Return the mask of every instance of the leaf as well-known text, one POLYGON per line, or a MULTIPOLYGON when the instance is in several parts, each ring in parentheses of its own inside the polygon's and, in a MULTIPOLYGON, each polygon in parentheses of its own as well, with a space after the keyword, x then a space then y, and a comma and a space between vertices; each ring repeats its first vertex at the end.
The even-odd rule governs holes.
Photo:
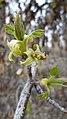
POLYGON ((50 76, 56 76, 59 72, 58 65, 55 66, 55 67, 51 69, 50 74, 50 76))
POLYGON ((18 13, 15 19, 14 23, 15 29, 15 33, 17 40, 18 40, 22 41, 24 38, 24 28, 22 20, 21 15, 18 13))
POLYGON ((47 86, 49 89, 52 88, 60 86, 63 86, 64 82, 63 80, 54 79, 52 76, 49 80, 48 78, 47 85, 47 86))
POLYGON ((45 93, 37 95, 36 97, 39 98, 44 98, 48 99, 49 93, 47 90, 45 93))
POLYGON ((14 35, 15 33, 14 27, 15 26, 11 25, 4 24, 4 26, 6 30, 9 34, 14 35))
POLYGON ((56 78, 56 79, 53 77, 48 78, 50 79, 44 78, 40 81, 40 83, 41 85, 45 87, 46 87, 47 91, 50 92, 51 88, 53 88, 61 86, 67 87, 66 85, 66 81, 65 81, 62 79, 60 79, 60 80, 56 78))
POLYGON ((33 46, 35 50, 35 51, 37 54, 42 52, 40 50, 39 48, 39 45, 38 44, 34 44, 34 46, 33 46))
POLYGON ((0 5, 3 1, 5 0, 0 0, 0 5))
POLYGON ((31 64, 33 64, 31 63, 35 60, 33 59, 35 58, 31 57, 31 54, 33 54, 33 50, 30 48, 25 52, 23 53, 27 55, 27 59, 24 61, 20 61, 21 64, 27 66, 31 64))
POLYGON ((9 61, 15 62, 12 57, 13 53, 11 51, 8 57, 9 59, 9 61))
POLYGON ((27 66, 31 64, 32 64, 33 60, 31 57, 28 57, 24 62, 20 61, 20 64, 27 66))
POLYGON ((39 38, 40 37, 44 34, 44 30, 40 29, 38 30, 36 30, 31 33, 31 36, 35 38, 39 38))
POLYGON ((55 2, 51 2, 50 5, 51 8, 55 8, 56 7, 56 3, 55 2))

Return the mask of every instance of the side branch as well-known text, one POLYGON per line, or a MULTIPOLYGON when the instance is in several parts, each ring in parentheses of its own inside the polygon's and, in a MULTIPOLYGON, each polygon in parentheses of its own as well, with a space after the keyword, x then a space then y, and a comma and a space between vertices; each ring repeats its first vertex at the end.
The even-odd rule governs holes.
POLYGON ((61 106, 56 102, 54 101, 56 100, 54 100, 49 97, 48 98, 48 102, 58 109, 62 112, 66 114, 67 114, 67 110, 63 109, 65 108, 61 106))
MULTIPOLYGON (((47 101, 51 104, 62 112, 66 114, 67 114, 67 110, 63 109, 65 108, 59 105, 59 104, 49 97, 48 97, 47 101)), ((35 85, 35 88, 38 94, 43 94, 44 92, 41 87, 37 82, 35 85)))
POLYGON ((19 101, 16 109, 15 114, 13 119, 23 119, 24 117, 27 104, 29 97, 30 97, 31 89, 33 85, 29 80, 28 80, 23 89, 21 93, 19 101))

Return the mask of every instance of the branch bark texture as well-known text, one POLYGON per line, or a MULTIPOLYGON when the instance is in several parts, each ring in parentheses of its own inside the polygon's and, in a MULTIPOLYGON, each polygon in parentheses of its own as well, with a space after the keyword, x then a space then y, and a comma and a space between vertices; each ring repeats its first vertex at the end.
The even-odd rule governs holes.
POLYGON ((13 119, 23 119, 24 117, 25 112, 27 105, 28 100, 30 96, 32 86, 34 85, 28 80, 23 89, 21 93, 19 101, 15 112, 14 117, 13 119))

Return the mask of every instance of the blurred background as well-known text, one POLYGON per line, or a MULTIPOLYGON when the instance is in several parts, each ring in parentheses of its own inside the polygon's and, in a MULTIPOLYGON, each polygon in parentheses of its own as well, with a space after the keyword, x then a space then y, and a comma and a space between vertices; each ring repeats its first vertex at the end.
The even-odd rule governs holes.
MULTIPOLYGON (((0 119, 12 119, 14 114, 19 97, 20 93, 23 88, 27 78, 28 77, 27 68, 20 65, 19 62, 20 59, 16 59, 16 63, 15 64, 11 63, 8 59, 9 49, 7 46, 7 40, 11 41, 10 40, 14 37, 5 32, 4 26, 5 22, 7 24, 12 24, 14 23, 14 19, 17 13, 20 12, 23 16, 23 21, 26 34, 27 34, 36 29, 44 29, 45 31, 44 36, 42 36, 39 40, 35 40, 34 42, 39 44, 41 51, 45 51, 48 56, 47 60, 42 62, 36 73, 36 77, 40 79, 40 78, 45 77, 49 77, 49 73, 50 69, 54 67, 57 63, 60 71, 57 77, 62 77, 66 78, 67 76, 67 0, 0 0, 0 119)), ((25 118, 26 119, 67 119, 67 116, 62 113, 49 104, 43 99, 37 99, 36 96, 37 94, 34 88, 33 88, 29 102, 27 108, 25 118)), ((67 108, 67 93, 66 88, 59 88, 54 90, 52 89, 51 93, 51 97, 54 99, 64 107, 67 108)))

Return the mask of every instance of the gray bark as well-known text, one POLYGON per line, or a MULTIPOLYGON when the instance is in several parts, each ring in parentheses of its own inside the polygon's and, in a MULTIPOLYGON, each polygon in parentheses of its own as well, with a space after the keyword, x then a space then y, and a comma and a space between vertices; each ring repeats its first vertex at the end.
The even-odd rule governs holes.
POLYGON ((31 90, 31 89, 33 85, 30 81, 27 81, 27 82, 24 87, 21 93, 19 101, 16 109, 15 114, 13 119, 23 119, 24 117, 25 112, 28 100, 30 96, 31 90))

